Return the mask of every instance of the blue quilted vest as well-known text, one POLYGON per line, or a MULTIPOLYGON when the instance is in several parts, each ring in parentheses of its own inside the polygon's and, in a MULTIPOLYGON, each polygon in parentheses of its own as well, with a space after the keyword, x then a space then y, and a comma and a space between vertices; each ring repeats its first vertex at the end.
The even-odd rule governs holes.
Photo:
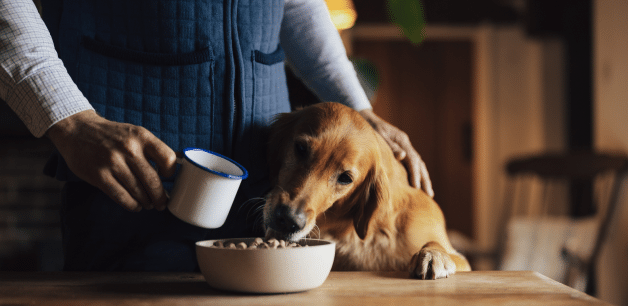
MULTIPOLYGON (((51 33, 60 56, 74 81, 99 114, 110 120, 144 126, 177 152, 187 147, 198 147, 208 149, 232 158, 249 170, 249 178, 243 181, 236 203, 261 195, 267 187, 264 151, 265 130, 273 116, 278 113, 290 111, 283 63, 284 55, 279 43, 279 30, 283 16, 283 0, 42 0, 45 21, 51 33)), ((60 158, 47 169, 60 180, 72 180, 76 178, 60 158)))

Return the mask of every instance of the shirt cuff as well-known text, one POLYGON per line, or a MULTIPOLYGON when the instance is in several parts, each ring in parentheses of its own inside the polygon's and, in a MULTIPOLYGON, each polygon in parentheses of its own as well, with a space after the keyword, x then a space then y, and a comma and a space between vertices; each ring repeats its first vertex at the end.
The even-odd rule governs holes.
POLYGON ((12 91, 8 96, 6 101, 35 137, 42 137, 51 126, 63 119, 80 112, 87 110, 92 110, 94 109, 80 91, 74 82, 64 73, 60 71, 50 70, 44 70, 39 73, 27 78, 16 84, 12 91))

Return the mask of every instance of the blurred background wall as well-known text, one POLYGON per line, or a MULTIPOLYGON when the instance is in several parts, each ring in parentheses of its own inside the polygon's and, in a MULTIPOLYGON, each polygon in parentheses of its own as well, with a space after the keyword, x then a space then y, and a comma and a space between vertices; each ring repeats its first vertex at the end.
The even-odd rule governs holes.
MULTIPOLYGON (((594 5, 594 59, 593 63, 594 81, 594 133, 595 145, 596 149, 624 152, 628 152, 628 18, 628 2, 621 0, 595 0, 594 5)), ((619 210, 611 226, 608 242, 604 248, 600 262, 600 297, 605 300, 618 305, 628 305, 628 235, 628 187, 625 181, 619 200, 619 210)))

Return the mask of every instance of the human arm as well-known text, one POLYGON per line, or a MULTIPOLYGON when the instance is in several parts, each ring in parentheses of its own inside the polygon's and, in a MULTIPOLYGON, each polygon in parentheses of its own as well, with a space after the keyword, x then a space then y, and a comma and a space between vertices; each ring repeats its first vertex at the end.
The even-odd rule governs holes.
POLYGON ((397 158, 402 161, 409 173, 409 180, 411 185, 418 188, 422 188, 432 197, 433 191, 425 163, 421 159, 404 132, 377 116, 372 110, 367 97, 359 82, 352 64, 347 57, 341 38, 332 23, 326 5, 324 1, 298 0, 288 0, 286 4, 280 38, 290 66, 294 68, 295 74, 324 101, 336 101, 351 107, 360 112, 365 119, 378 131, 390 146, 397 158))
POLYGON ((92 110, 87 110, 63 119, 51 127, 46 134, 53 142, 74 174, 89 183, 97 187, 117 203, 131 211, 139 211, 143 208, 148 209, 154 208, 161 210, 165 209, 168 199, 157 171, 150 165, 149 159, 156 163, 161 175, 168 177, 174 175, 176 156, 173 150, 143 127, 110 121, 98 115, 92 110))
POLYGON ((2 0, 0 4, 0 98, 6 102, 24 123, 33 135, 37 137, 42 137, 50 126, 63 119, 77 113, 93 108, 78 89, 69 76, 62 62, 58 57, 49 33, 38 12, 32 0, 14 0, 10 1, 2 0))
POLYGON ((71 79, 56 52, 50 35, 31 0, 0 0, 0 98, 8 103, 35 137, 48 136, 64 158, 69 167, 78 177, 99 188, 127 210, 137 211, 143 208, 165 208, 167 197, 156 172, 147 161, 153 160, 165 176, 171 176, 175 166, 175 154, 170 148, 145 129, 135 126, 109 121, 97 115, 89 103, 71 79))

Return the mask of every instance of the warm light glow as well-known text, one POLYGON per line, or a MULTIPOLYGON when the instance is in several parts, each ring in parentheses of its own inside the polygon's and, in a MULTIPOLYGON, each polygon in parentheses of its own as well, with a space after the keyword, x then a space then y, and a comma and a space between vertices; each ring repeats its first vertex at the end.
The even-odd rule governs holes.
POLYGON ((357 18, 357 14, 354 8, 352 0, 326 0, 327 5, 331 16, 332 21, 338 30, 342 30, 350 28, 354 25, 357 18))

